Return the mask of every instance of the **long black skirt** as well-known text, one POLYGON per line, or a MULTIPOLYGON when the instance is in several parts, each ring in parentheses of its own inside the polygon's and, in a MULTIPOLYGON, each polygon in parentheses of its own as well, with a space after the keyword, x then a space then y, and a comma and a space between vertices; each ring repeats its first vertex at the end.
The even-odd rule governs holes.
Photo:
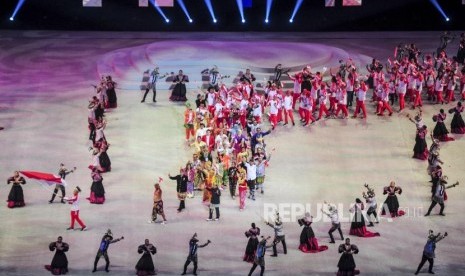
POLYGON ((23 191, 22 186, 21 188, 20 184, 13 184, 9 194, 8 197, 8 207, 11 208, 17 207, 21 207, 25 206, 23 191))
POLYGON ((354 271, 356 266, 354 259, 352 254, 342 254, 337 266, 341 272, 344 271, 354 271))
POLYGON ((246 248, 245 254, 243 258, 243 261, 251 263, 255 262, 254 261, 255 255, 257 248, 259 242, 257 238, 249 238, 246 248))
POLYGON ((462 117, 460 113, 455 113, 451 122, 451 133, 460 134, 465 134, 465 124, 462 117))
POLYGON ((155 271, 154 264, 152 258, 149 254, 143 254, 136 265, 135 268, 137 271, 137 275, 155 275, 155 271))
POLYGON ((50 271, 53 275, 57 275, 66 274, 68 271, 68 261, 66 256, 64 252, 60 251, 57 251, 54 256, 50 265, 45 266, 46 269, 50 271))
POLYGON ((108 102, 108 108, 116 108, 117 106, 117 98, 116 93, 114 88, 112 88, 107 90, 108 102))
POLYGON ((413 158, 419 159, 421 160, 425 160, 428 158, 428 154, 429 152, 427 146, 426 140, 423 138, 419 137, 419 135, 417 135, 415 141, 416 142, 414 147, 413 150, 414 153, 413 158))
POLYGON ((105 192, 102 181, 94 181, 91 186, 91 190, 90 197, 86 198, 93 204, 103 204, 105 201, 105 192))
POLYGON ((449 132, 446 127, 444 123, 445 122, 437 122, 437 123, 433 131, 433 137, 441 141, 448 141, 455 140, 451 137, 447 137, 449 132))
POLYGON ((101 153, 99 157, 99 161, 101 168, 105 171, 103 172, 107 172, 111 171, 111 162, 109 157, 106 151, 105 151, 101 153))
POLYGON ((187 101, 186 95, 187 89, 186 90, 186 85, 181 83, 179 83, 175 85, 172 91, 172 93, 169 99, 172 101, 187 101))

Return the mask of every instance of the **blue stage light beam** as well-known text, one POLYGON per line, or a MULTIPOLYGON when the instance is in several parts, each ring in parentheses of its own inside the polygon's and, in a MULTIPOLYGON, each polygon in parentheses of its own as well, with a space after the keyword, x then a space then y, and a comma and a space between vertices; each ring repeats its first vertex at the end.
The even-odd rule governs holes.
POLYGON ((437 0, 430 0, 430 1, 441 14, 444 18, 446 21, 450 21, 450 19, 446 14, 440 5, 437 0))
POLYGON ((294 16, 295 17, 302 4, 303 0, 297 0, 291 17, 289 21, 291 24, 294 20, 294 16))
POLYGON ((9 21, 13 21, 16 15, 19 11, 25 2, 25 0, 19 0, 13 12, 13 13, 9 19, 11 20, 9 21))
POLYGON ((245 20, 244 13, 243 4, 243 0, 236 0, 238 7, 241 17, 242 24, 243 23, 247 22, 245 20))
POLYGON ((155 4, 155 0, 149 0, 149 1, 152 5, 164 19, 166 23, 169 23, 170 21, 159 6, 155 4))
POLYGON ((212 5, 211 0, 204 0, 205 3, 211 15, 213 22, 213 23, 217 23, 217 20, 215 15, 214 12, 212 5))
POLYGON ((193 22, 192 18, 191 18, 189 13, 183 1, 184 0, 177 0, 178 3, 185 14, 189 22, 191 23, 193 22))
POLYGON ((266 7, 266 12, 265 23, 268 23, 269 21, 269 17, 273 0, 267 0, 266 7))

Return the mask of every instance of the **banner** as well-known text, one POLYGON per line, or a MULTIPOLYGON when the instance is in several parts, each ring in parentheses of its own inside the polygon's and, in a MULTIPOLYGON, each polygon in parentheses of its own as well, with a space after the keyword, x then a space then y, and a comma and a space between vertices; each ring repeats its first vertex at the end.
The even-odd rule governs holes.
POLYGON ((174 0, 155 0, 155 5, 161 7, 173 7, 174 5, 174 0))
POLYGON ((325 0, 325 7, 335 7, 335 0, 325 0))
POLYGON ((343 6, 361 6, 362 4, 362 0, 343 0, 343 6))
POLYGON ((83 0, 83 7, 102 7, 102 0, 83 0))

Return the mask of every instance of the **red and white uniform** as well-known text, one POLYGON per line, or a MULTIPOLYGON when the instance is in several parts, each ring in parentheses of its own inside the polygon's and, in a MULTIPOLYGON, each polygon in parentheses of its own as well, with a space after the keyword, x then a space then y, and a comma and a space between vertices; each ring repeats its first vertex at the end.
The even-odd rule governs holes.
POLYGON ((283 102, 284 114, 285 124, 289 123, 288 122, 288 115, 290 118, 292 123, 294 124, 293 109, 293 105, 294 105, 293 101, 293 97, 289 92, 284 98, 283 102))
POLYGON ((342 111, 345 117, 348 117, 348 112, 346 104, 347 104, 347 93, 345 89, 345 84, 343 83, 341 83, 341 85, 337 90, 336 94, 337 104, 336 114, 334 115, 338 116, 339 112, 342 111))
POLYGON ((276 99, 276 97, 273 98, 275 99, 271 99, 268 103, 268 104, 270 107, 269 111, 270 113, 270 122, 272 126, 273 130, 276 127, 277 123, 277 116, 279 108, 278 107, 278 102, 276 99))
POLYGON ((366 118, 367 116, 365 104, 366 96, 368 87, 364 84, 361 84, 359 88, 355 89, 356 101, 356 108, 353 117, 357 117, 357 116, 361 109, 363 113, 363 117, 366 118))
POLYGON ((318 121, 322 116, 324 112, 325 116, 329 116, 330 114, 326 106, 327 102, 327 96, 328 98, 326 87, 324 86, 322 86, 320 90, 320 95, 318 99, 319 110, 318 121))
POLYGON ((407 91, 407 82, 405 78, 403 77, 402 77, 398 80, 397 85, 397 93, 399 97, 399 110, 403 110, 405 107, 405 95, 407 91))
POLYGON ((72 204, 70 216, 71 216, 71 221, 70 228, 73 229, 74 227, 76 220, 81 227, 81 228, 85 228, 86 227, 85 225, 79 217, 79 205, 80 197, 79 193, 78 193, 69 198, 65 198, 67 197, 63 198, 68 201, 69 204, 72 204))

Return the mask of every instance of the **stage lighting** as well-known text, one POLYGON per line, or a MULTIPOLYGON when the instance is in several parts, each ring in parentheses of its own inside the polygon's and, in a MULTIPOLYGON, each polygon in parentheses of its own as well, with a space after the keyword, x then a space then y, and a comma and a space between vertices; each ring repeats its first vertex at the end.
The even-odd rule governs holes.
POLYGON ((446 21, 450 21, 450 19, 446 14, 440 5, 437 0, 430 0, 430 1, 438 11, 439 11, 446 21))
POLYGON ((177 0, 177 1, 179 5, 182 9, 190 23, 192 23, 192 20, 188 11, 183 1, 184 0, 177 0))
POLYGON ((211 17, 213 21, 213 23, 217 23, 217 20, 213 10, 213 6, 212 5, 211 0, 204 0, 205 3, 210 13, 211 17))
POLYGON ((240 14, 242 23, 245 23, 245 20, 243 6, 243 0, 236 0, 237 4, 240 14))
POLYGON ((166 16, 162 10, 155 2, 155 0, 149 0, 149 1, 151 4, 158 12, 164 19, 166 23, 169 23, 170 21, 166 16))
POLYGON ((294 18, 296 15, 302 4, 303 0, 296 0, 296 4, 294 8, 293 12, 289 21, 290 22, 292 23, 294 18))
POLYGON ((194 21, 191 19, 189 19, 189 22, 192 23, 194 21))
POLYGON ((13 21, 16 15, 19 11, 20 9, 23 5, 25 1, 26 0, 19 0, 13 12, 13 13, 9 19, 11 21, 13 21))
POLYGON ((271 8, 273 1, 274 0, 267 0, 266 6, 266 10, 265 23, 268 23, 269 19, 269 15, 270 15, 271 8))

